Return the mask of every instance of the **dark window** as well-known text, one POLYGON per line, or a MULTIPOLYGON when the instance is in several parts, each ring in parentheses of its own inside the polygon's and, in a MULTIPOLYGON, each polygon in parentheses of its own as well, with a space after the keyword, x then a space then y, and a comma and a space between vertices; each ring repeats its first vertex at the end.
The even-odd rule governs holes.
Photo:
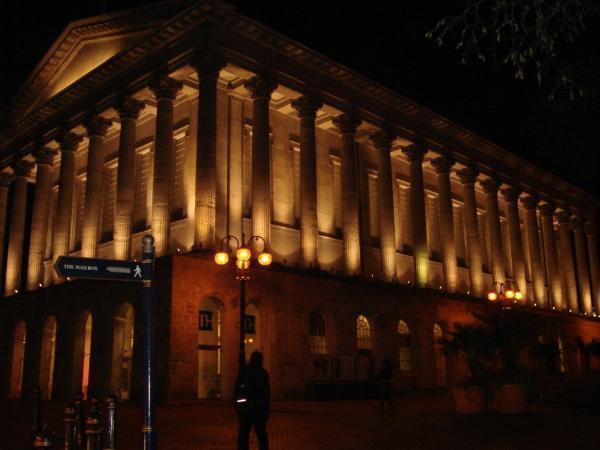
POLYGON ((256 317, 253 315, 245 315, 244 322, 244 333, 249 334, 256 334, 256 317))
POLYGON ((212 324, 212 320, 213 312, 211 311, 200 311, 199 314, 199 329, 205 331, 212 331, 213 329, 212 324))

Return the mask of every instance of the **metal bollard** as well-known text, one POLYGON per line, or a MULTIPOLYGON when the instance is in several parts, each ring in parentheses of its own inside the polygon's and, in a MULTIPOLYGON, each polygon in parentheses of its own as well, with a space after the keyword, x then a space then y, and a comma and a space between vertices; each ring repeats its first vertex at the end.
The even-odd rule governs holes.
POLYGON ((33 447, 35 449, 41 448, 52 449, 54 448, 54 437, 53 433, 48 430, 47 424, 43 424, 40 430, 36 432, 34 436, 33 447))
POLYGON ((77 412, 76 408, 74 404, 69 404, 65 409, 65 443, 64 450, 78 450, 77 441, 77 412))
POLYGON ((111 393, 106 400, 107 417, 106 428, 106 438, 103 450, 116 450, 116 404, 117 398, 111 393))
POLYGON ((36 386, 33 391, 32 395, 33 405, 32 430, 35 433, 42 429, 42 422, 41 399, 41 388, 38 386, 36 386))
POLYGON ((77 449, 84 449, 86 436, 85 435, 85 405, 83 399, 83 394, 84 393, 80 392, 75 395, 74 402, 76 413, 76 419, 75 423, 76 429, 76 435, 77 449))
POLYGON ((95 396, 91 398, 90 407, 90 411, 86 420, 86 427, 85 431, 86 437, 86 450, 101 450, 100 444, 101 436, 100 415, 98 410, 99 398, 95 396))

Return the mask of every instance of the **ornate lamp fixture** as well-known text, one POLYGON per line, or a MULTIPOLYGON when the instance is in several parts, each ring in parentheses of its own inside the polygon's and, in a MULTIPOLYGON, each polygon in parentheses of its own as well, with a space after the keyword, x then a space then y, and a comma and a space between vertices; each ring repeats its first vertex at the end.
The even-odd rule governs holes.
POLYGON ((514 281, 507 280, 506 283, 501 283, 496 281, 492 282, 490 289, 487 295, 488 300, 494 302, 498 301, 506 309, 510 308, 510 303, 516 303, 524 298, 518 287, 518 284, 514 281))

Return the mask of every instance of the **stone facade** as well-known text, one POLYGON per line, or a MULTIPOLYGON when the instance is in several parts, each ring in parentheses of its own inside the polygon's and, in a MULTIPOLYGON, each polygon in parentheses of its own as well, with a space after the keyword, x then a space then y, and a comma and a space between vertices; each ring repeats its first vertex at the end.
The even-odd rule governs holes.
MULTIPOLYGON (((363 380, 384 357, 398 363, 398 320, 409 326, 413 368, 396 376, 397 387, 434 387, 450 383, 461 372, 436 349, 433 328, 447 334, 455 322, 472 321, 472 312, 488 309, 484 299, 491 286, 516 282, 524 296, 520 310, 543 323, 551 338, 571 342, 600 336, 597 228, 594 223, 599 203, 595 198, 410 101, 255 23, 220 2, 205 0, 182 12, 174 1, 72 23, 52 55, 42 63, 6 113, 7 127, 0 130, 0 219, 4 299, 0 304, 0 380, 10 396, 26 396, 37 382, 48 384, 52 398, 67 398, 84 386, 99 393, 119 389, 122 398, 134 398, 141 389, 141 311, 136 286, 104 282, 64 281, 55 275, 52 264, 61 255, 122 259, 139 259, 142 236, 151 232, 156 238, 159 280, 157 336, 160 398, 173 401, 230 394, 235 373, 239 332, 239 286, 231 267, 218 268, 210 258, 226 236, 261 235, 273 257, 273 268, 253 270, 248 284, 249 322, 247 349, 263 350, 277 396, 302 395, 307 381, 334 375, 363 380), (372 352, 357 349, 357 316, 365 316, 371 328, 372 352), (94 40, 100 30, 112 30, 120 39, 94 40), (312 312, 318 312, 324 321, 310 333, 312 312), (35 182, 35 201, 27 201, 27 184, 35 182), (324 355, 316 366, 314 355, 324 355)), ((571 354, 567 369, 577 370, 577 358, 571 354)))

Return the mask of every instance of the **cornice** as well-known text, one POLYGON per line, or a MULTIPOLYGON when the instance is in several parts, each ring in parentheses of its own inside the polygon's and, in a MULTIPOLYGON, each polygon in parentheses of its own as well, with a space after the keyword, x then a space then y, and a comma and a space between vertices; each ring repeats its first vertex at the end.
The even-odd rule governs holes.
MULTIPOLYGON (((257 72, 267 69, 278 81, 300 91, 309 86, 320 86, 319 97, 343 111, 354 105, 360 106, 359 115, 379 126, 392 125, 397 133, 411 139, 424 138, 433 151, 445 148, 457 149, 453 155, 458 162, 476 162, 482 172, 513 184, 526 191, 536 191, 542 198, 562 200, 565 204, 573 203, 577 206, 598 208, 600 204, 593 196, 437 114, 390 90, 240 14, 227 5, 215 0, 203 0, 194 4, 163 24, 151 35, 113 57, 7 129, 0 131, 0 165, 6 165, 8 148, 25 148, 30 143, 25 139, 35 128, 38 133, 48 133, 48 127, 56 127, 50 132, 55 133, 59 123, 57 117, 73 117, 81 113, 76 107, 99 91, 111 92, 108 88, 127 81, 141 86, 148 83, 150 74, 132 76, 135 70, 155 68, 157 62, 151 57, 162 51, 165 58, 158 58, 162 64, 167 60, 170 70, 185 64, 198 40, 198 28, 202 23, 215 25, 210 38, 230 61, 257 72)), ((112 100, 119 92, 110 93, 112 100)), ((100 99, 108 104, 111 98, 100 99)))

